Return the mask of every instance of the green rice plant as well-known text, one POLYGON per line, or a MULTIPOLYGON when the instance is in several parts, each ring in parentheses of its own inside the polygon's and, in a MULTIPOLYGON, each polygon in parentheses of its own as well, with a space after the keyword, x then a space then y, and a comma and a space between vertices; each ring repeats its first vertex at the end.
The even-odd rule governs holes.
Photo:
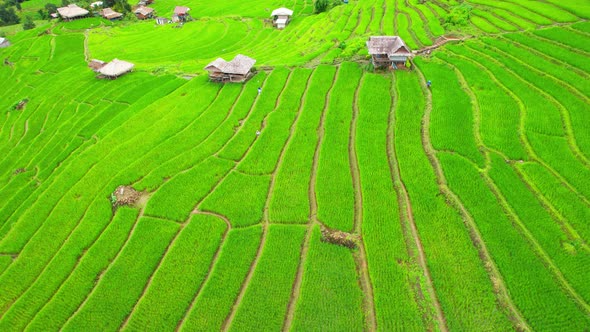
POLYGON ((290 136, 290 128, 295 127, 297 123, 298 116, 300 112, 302 98, 307 88, 308 81, 312 70, 301 68, 294 70, 280 98, 274 111, 266 116, 263 122, 263 127, 255 142, 239 165, 237 169, 250 174, 270 174, 277 166, 281 152, 290 136))
POLYGON ((415 60, 416 63, 424 73, 427 79, 433 82, 431 89, 432 91, 432 112, 430 132, 434 148, 438 150, 449 150, 461 154, 483 168, 484 161, 482 155, 478 149, 474 138, 473 111, 473 107, 466 92, 461 87, 457 77, 452 68, 447 65, 434 61, 428 61, 420 58, 415 60))
POLYGON ((109 224, 111 220, 108 213, 110 209, 108 202, 102 200, 98 202, 99 206, 92 205, 93 210, 87 213, 86 220, 80 221, 78 225, 68 237, 67 241, 47 264, 35 280, 30 286, 11 306, 9 310, 5 312, 0 323, 0 329, 5 330, 15 328, 22 329, 25 325, 33 316, 54 293, 75 268, 78 264, 79 257, 90 247, 97 241, 109 224))
POLYGON ((470 18, 471 23, 476 27, 485 32, 490 33, 499 33, 501 30, 491 23, 488 20, 476 15, 471 15, 470 18))
POLYGON ((284 68, 280 68, 272 71, 265 83, 263 91, 258 96, 251 115, 245 123, 241 124, 238 132, 219 153, 220 157, 236 160, 240 160, 243 156, 249 147, 256 138, 256 131, 260 130, 263 120, 270 112, 274 110, 283 90, 288 77, 289 77, 290 71, 284 68))
POLYGON ((455 53, 462 55, 483 66, 503 85, 517 96, 526 108, 525 127, 527 132, 538 132, 546 135, 563 136, 565 135, 559 110, 542 95, 532 89, 517 75, 507 70, 509 67, 503 68, 489 58, 476 53, 469 48, 451 45, 447 48, 455 53))
POLYGON ((413 23, 410 20, 409 15, 404 12, 399 11, 396 16, 397 24, 397 31, 394 33, 398 33, 399 35, 410 49, 418 49, 421 45, 416 36, 414 32, 411 28, 413 23))
POLYGON ((575 230, 585 242, 590 242, 590 225, 584 221, 590 220, 590 207, 582 200, 580 196, 564 185, 562 181, 542 166, 536 163, 528 163, 521 165, 516 165, 525 175, 528 181, 534 184, 543 195, 572 226, 575 230))
POLYGON ((229 161, 217 158, 212 156, 188 171, 180 174, 165 183, 155 192, 146 205, 145 215, 160 217, 181 222, 187 220, 191 212, 195 207, 215 186, 220 181, 225 177, 234 165, 234 163, 229 161))
POLYGON ((309 189, 313 160, 318 139, 318 129, 322 112, 324 111, 327 93, 332 86, 336 69, 331 66, 319 66, 312 75, 299 119, 290 143, 285 152, 282 165, 277 171, 274 190, 273 190, 269 208, 269 217, 271 222, 307 222, 309 218, 310 207, 309 196, 309 189))
POLYGON ((367 28, 367 32, 373 35, 382 35, 381 26, 383 23, 384 10, 383 5, 384 7, 385 0, 383 0, 383 3, 374 3, 373 7, 373 11, 372 14, 373 18, 367 28))
POLYGON ((553 23, 552 20, 544 16, 538 14, 524 7, 520 4, 516 3, 502 1, 484 0, 470 0, 471 3, 474 3, 484 5, 487 7, 500 8, 505 10, 515 16, 517 15, 522 18, 538 25, 549 25, 553 23))
POLYGON ((209 274, 201 290, 194 301, 194 305, 191 310, 187 312, 181 330, 194 331, 204 331, 221 330, 224 320, 229 314, 243 282, 255 257, 261 239, 262 231, 261 225, 246 228, 230 230, 220 252, 218 260, 209 274))
POLYGON ((229 327, 229 331, 239 331, 254 330, 263 331, 278 330, 282 327, 299 262, 300 253, 305 233, 305 228, 300 226, 282 225, 269 225, 268 234, 260 258, 250 282, 247 287, 241 303, 236 303, 237 309, 235 316, 229 327))
POLYGON ((560 1, 552 0, 547 1, 557 7, 563 8, 563 10, 567 11, 581 18, 590 19, 590 4, 585 2, 581 2, 576 0, 558 0, 560 1))
POLYGON ((564 10, 562 10, 554 6, 550 6, 545 3, 532 0, 506 0, 507 2, 516 3, 538 14, 549 18, 557 22, 569 22, 576 21, 578 18, 574 15, 564 10))
POLYGON ((131 312, 133 306, 140 296, 144 287, 152 275, 162 256, 179 230, 179 226, 174 223, 153 218, 143 217, 139 221, 129 241, 123 249, 121 253, 105 273, 81 306, 63 327, 63 331, 96 330, 116 330, 131 312))
POLYGON ((536 85, 538 81, 544 84, 539 84, 539 88, 546 93, 554 98, 561 108, 562 117, 566 126, 570 126, 565 119, 571 118, 571 129, 572 133, 577 145, 583 153, 590 157, 590 133, 584 124, 590 122, 590 115, 587 111, 588 107, 587 103, 580 98, 561 86, 558 78, 546 77, 545 72, 531 70, 524 62, 507 57, 501 52, 495 52, 489 51, 485 48, 480 48, 482 52, 488 54, 503 63, 510 66, 510 69, 516 72, 520 76, 531 84, 536 85))
POLYGON ((556 67, 556 61, 535 53, 521 47, 515 47, 515 43, 499 39, 483 39, 485 43, 501 50, 505 53, 517 58, 527 59, 526 63, 536 69, 547 73, 574 87, 586 96, 590 95, 590 83, 579 74, 573 71, 565 70, 561 67, 556 67))
POLYGON ((39 330, 56 331, 60 328, 82 303, 93 288, 97 279, 119 252, 127 240, 138 216, 138 211, 125 207, 120 207, 109 225, 94 244, 80 260, 77 266, 55 292, 50 300, 45 302, 41 308, 31 308, 37 310, 34 317, 28 321, 27 330, 32 331, 39 330))
MULTIPOLYGON (((493 331, 510 329, 511 325, 508 319, 498 308, 492 284, 464 225, 458 212, 450 206, 440 192, 434 171, 425 153, 421 138, 422 122, 425 104, 418 76, 411 72, 396 72, 395 76, 397 96, 395 114, 395 149, 402 179, 409 194, 413 215, 424 249, 435 290, 450 330, 482 330, 493 331)), ((391 324, 404 324, 394 320, 391 324)), ((394 325, 399 329, 403 329, 402 325, 394 325)))
POLYGON ((453 64, 455 68, 459 70, 467 82, 469 88, 474 94, 477 100, 480 123, 477 129, 481 134, 481 137, 485 146, 499 150, 514 160, 521 160, 526 159, 527 154, 521 144, 519 136, 519 127, 520 117, 518 104, 508 95, 503 92, 494 81, 492 76, 488 73, 482 74, 481 68, 469 62, 455 57, 451 57, 444 53, 436 53, 437 57, 449 63, 453 64))
POLYGON ((151 279, 150 285, 136 305, 123 330, 150 330, 154 331, 171 330, 175 328, 189 306, 194 294, 201 286, 205 280, 215 254, 222 244, 228 226, 221 219, 206 215, 193 215, 187 225, 182 230, 151 279))
POLYGON ((572 153, 565 138, 560 137, 546 136, 535 133, 529 133, 529 139, 533 148, 541 158, 551 165, 553 169, 566 179, 583 197, 590 200, 590 170, 582 164, 572 153))
POLYGON ((575 290, 587 301, 590 296, 590 290, 585 276, 590 272, 590 255, 581 245, 579 241, 570 237, 555 219, 543 206, 524 182, 520 180, 517 173, 500 157, 492 154, 492 166, 489 175, 526 228, 575 290))
POLYGON ((362 292, 357 281, 354 259, 349 249, 321 241, 320 229, 317 225, 313 227, 307 256, 304 269, 302 284, 293 320, 292 331, 309 331, 321 326, 323 331, 359 331, 363 329, 362 292))
POLYGON ((419 12, 426 22, 429 30, 434 38, 443 35, 444 35, 445 31, 441 24, 440 18, 436 16, 436 12, 431 11, 428 6, 429 2, 422 2, 418 0, 410 0, 408 1, 417 12, 419 12))
POLYGON ((249 175, 236 171, 231 171, 214 190, 210 195, 206 197, 198 208, 205 211, 213 211, 221 214, 227 217, 234 227, 242 227, 252 225, 261 222, 270 183, 270 176, 258 175, 249 175))
POLYGON ((244 86, 241 93, 224 120, 207 138, 192 149, 186 151, 164 162, 145 176, 136 184, 137 188, 151 190, 167 178, 202 161, 209 156, 218 152, 233 136, 240 125, 249 115, 257 95, 257 87, 264 86, 266 76, 266 72, 259 72, 256 76, 250 79, 244 86))
POLYGON ((486 185, 480 174, 469 161, 459 156, 441 152, 438 156, 441 162, 450 187, 459 197, 474 219, 492 257, 500 270, 513 301, 533 329, 543 329, 582 328, 590 324, 590 320, 564 291, 541 261, 527 242, 508 218, 494 195, 486 185))
POLYGON ((471 14, 474 16, 478 16, 484 19, 502 31, 517 31, 518 27, 511 23, 506 21, 502 18, 497 17, 491 12, 483 10, 474 9, 471 14))
POLYGON ((534 29, 537 25, 534 23, 515 14, 507 10, 499 9, 492 11, 495 15, 504 20, 521 29, 530 30, 534 29))
POLYGON ((1 274, 9 267, 13 260, 13 259, 11 256, 7 255, 2 255, 4 256, 0 256, 0 274, 1 274))
POLYGON ((349 231, 353 228, 354 205, 354 191, 352 182, 349 155, 350 124, 352 119, 353 107, 356 89, 362 74, 360 68, 355 63, 343 63, 340 67, 330 97, 325 117, 323 142, 320 150, 317 174, 317 183, 316 192, 318 204, 318 218, 329 227, 349 231))
POLYGON ((385 12, 383 16, 381 25, 383 30, 381 32, 385 35, 395 35, 396 14, 395 11, 395 2, 391 0, 385 0, 385 12))
MULTIPOLYGON (((84 224, 77 230, 81 218, 76 216, 68 220, 57 220, 55 215, 47 219, 38 232, 32 237, 22 237, 16 238, 18 235, 11 232, 4 240, 8 239, 9 235, 13 234, 12 240, 28 244, 19 251, 11 250, 11 242, 2 242, 4 248, 0 252, 11 253, 19 252, 19 256, 0 277, 0 310, 4 314, 12 303, 19 297, 34 283, 43 272, 55 269, 56 277, 66 278, 61 273, 60 268, 67 269, 74 265, 78 256, 93 240, 104 226, 109 221, 111 212, 110 205, 107 200, 94 202, 84 216, 90 220, 94 220, 95 224, 84 224), (63 255, 56 258, 53 255, 63 249, 63 255), (60 259, 65 259, 69 265, 65 265, 60 259), (64 244, 66 238, 72 240, 64 244)), ((79 209, 84 211, 87 207, 80 204, 70 203, 70 209, 79 209)), ((53 286, 54 279, 48 282, 53 286)))
POLYGON ((589 32, 590 34, 590 23, 587 21, 583 22, 581 22, 573 24, 570 27, 576 30, 584 32, 588 34, 589 32))
POLYGON ((566 45, 578 50, 586 52, 590 52, 590 47, 589 45, 590 37, 586 35, 579 33, 574 30, 570 30, 561 28, 554 28, 550 29, 544 29, 533 31, 533 34, 549 39, 558 43, 566 45))
POLYGON ((409 269, 401 265, 385 263, 396 261, 408 261, 408 254, 404 238, 397 200, 397 194, 394 189, 388 161, 387 140, 388 123, 391 109, 390 81, 384 77, 374 74, 366 74, 363 80, 357 104, 359 109, 355 147, 358 157, 362 195, 362 234, 366 250, 369 272, 373 288, 377 325, 385 330, 403 329, 412 330, 423 328, 420 312, 412 292, 409 269), (396 306, 391 306, 391 298, 396 298, 396 306))

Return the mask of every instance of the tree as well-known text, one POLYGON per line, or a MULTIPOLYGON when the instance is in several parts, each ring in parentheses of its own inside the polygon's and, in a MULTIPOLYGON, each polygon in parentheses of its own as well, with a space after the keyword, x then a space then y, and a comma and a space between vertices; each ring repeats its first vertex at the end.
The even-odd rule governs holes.
POLYGON ((316 0, 314 4, 315 10, 316 13, 320 13, 325 11, 327 10, 329 5, 329 1, 327 0, 316 0))
POLYGON ((48 19, 49 15, 48 14, 45 10, 41 9, 39 9, 38 12, 39 17, 44 20, 47 19, 48 19))
POLYGON ((17 15, 13 7, 9 7, 3 4, 0 4, 0 26, 11 25, 20 23, 20 19, 17 15))
POLYGON ((31 16, 27 15, 25 18, 23 25, 23 30, 29 30, 35 28, 36 26, 31 16))
POLYGON ((49 14, 56 13, 57 11, 57 6, 55 4, 51 3, 47 3, 44 8, 49 14))

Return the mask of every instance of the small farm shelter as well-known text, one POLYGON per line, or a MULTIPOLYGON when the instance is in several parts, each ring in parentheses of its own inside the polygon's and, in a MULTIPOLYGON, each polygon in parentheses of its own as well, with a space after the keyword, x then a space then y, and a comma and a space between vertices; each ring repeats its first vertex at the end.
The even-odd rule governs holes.
POLYGON ((156 20, 156 24, 160 25, 164 25, 164 24, 168 23, 168 19, 164 17, 157 17, 156 20))
POLYGON ((111 20, 121 19, 123 16, 123 14, 115 11, 113 9, 109 8, 103 8, 100 13, 102 17, 106 19, 111 20))
POLYGON ((89 14, 89 11, 76 5, 77 4, 70 4, 69 6, 63 7, 58 8, 57 10, 59 14, 62 18, 63 20, 68 21, 73 20, 78 18, 82 18, 89 14))
POLYGON ((286 8, 277 8, 279 9, 275 9, 271 14, 272 19, 273 17, 273 26, 275 26, 279 29, 284 29, 289 22, 291 17, 293 13, 293 11, 286 8))
POLYGON ((185 21, 189 11, 190 11, 190 8, 183 6, 176 6, 174 10, 174 14, 172 20, 175 22, 185 21))
POLYGON ((141 20, 148 19, 146 18, 151 18, 153 15, 154 9, 149 7, 141 6, 137 7, 134 12, 137 18, 141 20))
POLYGON ((216 59, 204 68, 204 69, 208 71, 210 80, 216 82, 243 82, 250 78, 252 74, 251 69, 256 62, 257 61, 244 55, 238 54, 229 62, 228 62, 221 58, 216 59))
POLYGON ((103 1, 95 1, 97 2, 92 2, 90 5, 91 8, 98 8, 103 6, 103 1))
POLYGON ((98 70, 100 74, 108 78, 114 79, 124 74, 130 72, 134 68, 134 64, 124 61, 117 59, 115 59, 108 63, 98 70))
POLYGON ((371 36, 366 44, 370 55, 371 55, 373 64, 376 67, 386 67, 390 66, 396 69, 400 67, 405 67, 405 63, 412 55, 411 51, 401 38, 398 36, 371 36))
POLYGON ((153 0, 140 0, 138 3, 139 6, 146 6, 153 3, 153 0))
POLYGON ((103 61, 95 59, 91 60, 88 65, 93 71, 98 72, 99 72, 100 69, 106 65, 107 64, 103 61))
POLYGON ((0 37, 0 48, 5 48, 11 45, 9 41, 5 38, 0 37))

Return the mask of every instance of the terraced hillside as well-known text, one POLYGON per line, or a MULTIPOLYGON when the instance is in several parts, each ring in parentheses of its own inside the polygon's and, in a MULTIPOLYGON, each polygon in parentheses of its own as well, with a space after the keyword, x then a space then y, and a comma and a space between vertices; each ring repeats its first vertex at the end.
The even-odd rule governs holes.
MULTIPOLYGON (((590 69, 590 2, 573 0, 518 1, 469 0, 473 9, 469 25, 456 31, 440 21, 460 4, 455 0, 355 1, 312 16, 313 2, 296 0, 293 7, 301 13, 283 32, 265 26, 266 8, 281 5, 272 0, 259 7, 186 0, 196 20, 179 29, 146 22, 112 23, 94 19, 52 24, 9 36, 13 45, 0 51, 0 150, 0 331, 211 331, 308 330, 583 331, 590 329, 590 69), (377 72, 368 71, 364 41, 373 34, 400 34, 413 49, 432 46, 442 34, 464 38, 415 58, 411 71, 377 72), (230 58, 239 52, 257 58, 258 73, 246 84, 210 84, 201 67, 218 56, 230 58), (87 66, 88 59, 117 57, 136 63, 136 71, 116 80, 97 80, 87 66), (113 208, 111 194, 122 184, 142 192, 137 204, 113 208), (354 249, 324 240, 340 230, 357 244, 354 249), (13 107, 27 99, 22 111, 13 107)), ((173 4, 157 2, 158 11, 172 10, 173 4)))

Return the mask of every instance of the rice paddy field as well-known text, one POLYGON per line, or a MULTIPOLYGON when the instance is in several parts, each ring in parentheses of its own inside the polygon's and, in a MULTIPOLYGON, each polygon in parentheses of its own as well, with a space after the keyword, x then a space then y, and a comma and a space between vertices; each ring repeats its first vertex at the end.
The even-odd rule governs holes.
MULTIPOLYGON (((179 28, 147 21, 111 22, 96 18, 48 23, 27 31, 0 27, 13 45, 0 49, 0 227, 0 331, 589 331, 590 326, 590 0, 467 0, 472 12, 464 27, 444 25, 444 20, 463 0, 354 0, 315 15, 312 0, 251 2, 186 0, 176 3, 156 0, 158 15, 170 16, 175 5, 188 5, 195 20, 179 28), (372 35, 400 35, 413 50, 433 49, 414 58, 411 70, 372 71, 364 42, 372 35), (229 60, 238 53, 257 59, 255 76, 242 85, 211 83, 202 67, 219 56, 229 60), (136 64, 134 71, 115 80, 98 80, 86 63, 93 58, 109 61, 115 57, 136 64), (293 20, 284 31, 274 30, 265 19, 280 5, 296 10, 293 20), (138 202, 113 208, 112 194, 121 184, 139 191, 138 202), (326 234, 341 232, 357 244, 351 248, 326 241, 326 234), (458 39, 442 45, 440 36, 458 39)), ((45 1, 24 2, 29 10, 45 1)))

